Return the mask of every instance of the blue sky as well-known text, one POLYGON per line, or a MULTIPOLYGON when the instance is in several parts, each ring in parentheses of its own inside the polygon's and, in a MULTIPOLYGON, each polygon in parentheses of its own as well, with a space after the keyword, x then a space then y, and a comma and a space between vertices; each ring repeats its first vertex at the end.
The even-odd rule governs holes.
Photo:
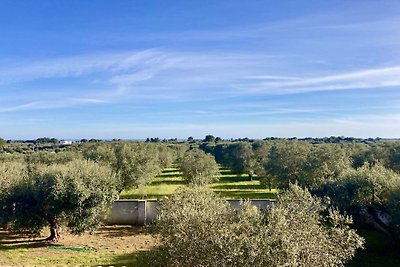
POLYGON ((7 139, 26 139, 46 136, 60 138, 120 138, 133 139, 151 137, 171 138, 204 137, 207 133, 225 138, 240 137, 262 138, 270 136, 291 137, 343 135, 361 137, 400 137, 400 1, 317 1, 313 0, 295 1, 123 1, 44 1, 16 1, 0 0, 0 137, 7 139))

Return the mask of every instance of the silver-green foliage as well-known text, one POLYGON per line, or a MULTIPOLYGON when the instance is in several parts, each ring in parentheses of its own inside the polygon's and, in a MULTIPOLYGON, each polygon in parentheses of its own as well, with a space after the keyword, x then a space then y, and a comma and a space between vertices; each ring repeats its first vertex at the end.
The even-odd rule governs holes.
POLYGON ((184 179, 193 184, 200 185, 207 184, 218 180, 219 170, 218 166, 215 160, 214 156, 205 153, 201 150, 197 149, 189 150, 184 154, 179 163, 179 167, 182 172, 182 175, 184 179))
POLYGON ((11 198, 12 189, 15 184, 19 182, 23 177, 26 177, 27 173, 27 169, 25 164, 21 161, 15 161, 0 161, 0 226, 4 226, 10 219, 12 208, 12 203, 9 203, 9 199, 11 198))
MULTIPOLYGON (((8 214, 7 219, 7 223, 15 229, 29 229, 36 232, 49 225, 51 229, 51 239, 56 241, 59 237, 59 230, 61 226, 68 226, 73 233, 80 233, 86 230, 90 230, 98 226, 99 222, 98 218, 98 214, 104 210, 117 196, 117 180, 109 167, 99 165, 93 162, 82 160, 74 160, 64 164, 38 165, 26 172, 24 166, 18 166, 22 169, 14 171, 16 174, 12 182, 8 185, 6 194, 2 191, 0 195, 1 202, 6 204, 0 208, 8 214)), ((2 170, 1 177, 6 173, 2 170)))
POLYGON ((142 186, 148 183, 168 165, 172 162, 174 157, 172 149, 166 146, 155 144, 132 142, 118 142, 114 143, 105 143, 92 145, 83 149, 83 153, 85 158, 92 160, 100 164, 104 164, 110 166, 113 170, 116 176, 121 182, 121 186, 120 190, 142 186))
POLYGON ((400 180, 397 185, 392 187, 388 195, 387 205, 387 209, 390 215, 391 221, 391 229, 394 233, 398 240, 399 238, 400 240, 400 180))
POLYGON ((292 184, 289 190, 281 195, 274 206, 264 214, 247 202, 243 202, 239 210, 232 210, 227 203, 209 190, 201 187, 192 187, 181 191, 177 194, 163 200, 157 226, 161 239, 161 245, 152 259, 153 265, 168 266, 287 266, 295 267, 324 266, 343 266, 354 254, 357 248, 362 247, 363 241, 349 226, 351 219, 340 214, 335 210, 326 208, 319 199, 312 196, 308 191, 292 184))
POLYGON ((390 195, 395 191, 394 189, 400 186, 400 177, 397 173, 378 164, 371 166, 366 164, 357 169, 349 168, 343 171, 341 175, 336 180, 330 181, 322 185, 315 193, 319 195, 329 197, 332 204, 345 211, 353 215, 359 221, 364 222, 370 220, 370 213, 378 210, 387 205, 390 195))
POLYGON ((275 205, 266 215, 266 219, 269 233, 268 241, 269 245, 268 253, 273 261, 268 266, 342 266, 355 255, 355 250, 363 246, 363 239, 357 235, 355 231, 348 226, 352 223, 351 217, 342 215, 335 209, 329 209, 317 198, 311 195, 307 190, 303 189, 296 185, 290 185, 289 190, 279 196, 275 205), (323 217, 322 214, 328 214, 323 217))

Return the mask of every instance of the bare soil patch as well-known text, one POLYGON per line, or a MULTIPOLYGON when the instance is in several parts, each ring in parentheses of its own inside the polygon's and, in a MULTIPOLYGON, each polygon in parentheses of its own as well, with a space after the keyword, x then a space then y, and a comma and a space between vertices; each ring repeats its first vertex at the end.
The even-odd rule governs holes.
POLYGON ((29 237, 28 233, 12 233, 5 231, 0 231, 0 266, 99 266, 97 265, 107 266, 111 265, 118 266, 133 266, 135 259, 141 252, 150 250, 157 245, 157 240, 142 227, 120 226, 107 226, 99 229, 92 234, 86 233, 80 236, 71 235, 66 230, 62 231, 62 236, 59 242, 54 243, 43 240, 48 236, 49 231, 45 230, 40 237, 29 237))

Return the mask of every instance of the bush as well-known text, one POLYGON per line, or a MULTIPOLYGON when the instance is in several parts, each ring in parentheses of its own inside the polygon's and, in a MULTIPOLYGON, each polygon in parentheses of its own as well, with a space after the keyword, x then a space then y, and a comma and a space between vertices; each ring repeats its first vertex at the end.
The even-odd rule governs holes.
POLYGON ((161 245, 151 258, 152 264, 156 266, 297 266, 341 266, 353 256, 356 249, 362 246, 363 240, 348 225, 352 220, 348 217, 343 216, 334 210, 327 210, 317 198, 312 197, 308 191, 296 186, 291 186, 289 191, 282 194, 275 205, 265 214, 261 214, 259 210, 247 202, 243 202, 239 210, 234 210, 229 207, 228 203, 207 189, 200 187, 192 187, 182 190, 177 194, 163 200, 156 227, 161 238, 161 245), (324 211, 327 215, 321 216, 324 211))
POLYGON ((184 179, 193 184, 200 185, 211 183, 218 180, 219 170, 218 166, 213 156, 209 154, 205 154, 202 150, 197 149, 193 149, 186 152, 182 158, 179 163, 179 167, 182 172, 182 175, 184 179))
MULTIPOLYGON (((0 213, 7 214, 6 221, 13 229, 28 229, 35 233, 49 225, 51 233, 49 240, 57 241, 60 236, 60 226, 67 226, 74 233, 80 234, 85 230, 92 230, 99 225, 98 215, 117 197, 117 181, 110 168, 89 161, 75 160, 65 164, 39 165, 29 171, 23 171, 27 169, 20 165, 22 169, 14 171, 16 174, 12 182, 8 184, 7 189, 0 191, 0 203, 4 203, 0 207, 0 213)), ((4 171, 0 174, 4 177, 4 171)))
POLYGON ((3 227, 7 225, 11 215, 12 215, 12 203, 8 202, 11 197, 11 191, 14 185, 17 183, 27 175, 27 169, 25 164, 21 161, 8 161, 10 162, 4 161, 5 162, 0 161, 0 227, 3 227))

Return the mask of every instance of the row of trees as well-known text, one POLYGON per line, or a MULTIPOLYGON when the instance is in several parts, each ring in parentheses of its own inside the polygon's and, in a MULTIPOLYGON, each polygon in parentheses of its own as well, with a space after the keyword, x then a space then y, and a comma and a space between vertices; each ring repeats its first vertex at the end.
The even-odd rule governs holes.
POLYGON ((247 172, 250 180, 256 174, 262 183, 266 184, 269 188, 276 187, 286 189, 288 185, 295 182, 304 188, 308 188, 312 193, 320 197, 328 197, 332 204, 353 215, 358 224, 367 223, 372 224, 398 236, 400 221, 398 211, 400 207, 399 199, 400 183, 400 143, 348 144, 316 144, 295 140, 279 140, 271 142, 260 141, 251 143, 245 142, 201 146, 202 149, 213 154, 218 162, 234 170, 238 173, 247 172), (390 218, 386 221, 383 215, 390 218))
POLYGON ((89 144, 78 151, 72 151, 56 153, 42 152, 37 152, 26 155, 1 155, 0 160, 0 225, 14 229, 28 229, 37 233, 46 226, 50 226, 50 235, 48 239, 55 241, 59 239, 61 226, 66 226, 74 233, 80 233, 85 230, 92 230, 99 224, 98 217, 99 213, 105 211, 112 201, 118 198, 119 193, 124 189, 141 186, 147 183, 163 169, 171 164, 181 152, 181 148, 177 146, 170 146, 163 144, 155 144, 114 142, 110 143, 89 144))
MULTIPOLYGON (((362 143, 322 144, 312 144, 308 142, 295 140, 279 140, 277 141, 265 141, 243 142, 216 144, 208 144, 204 143, 199 147, 206 152, 214 155, 217 162, 230 168, 237 173, 247 172, 250 178, 255 174, 262 176, 267 172, 276 176, 291 178, 295 178, 300 174, 296 173, 299 169, 306 169, 303 165, 308 165, 308 175, 318 176, 317 172, 323 170, 318 170, 320 167, 336 169, 335 173, 340 170, 350 167, 357 168, 363 166, 366 162, 370 165, 379 164, 400 173, 400 142, 386 142, 366 144, 362 143)), ((329 174, 323 173, 324 177, 329 174)))

